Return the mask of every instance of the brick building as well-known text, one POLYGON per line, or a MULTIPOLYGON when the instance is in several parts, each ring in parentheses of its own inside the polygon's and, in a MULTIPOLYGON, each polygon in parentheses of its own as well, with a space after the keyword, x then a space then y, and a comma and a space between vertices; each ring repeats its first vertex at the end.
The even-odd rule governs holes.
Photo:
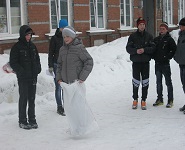
POLYGON ((138 17, 142 16, 147 22, 146 30, 153 34, 155 37, 158 33, 158 28, 161 21, 166 21, 169 25, 171 30, 176 29, 179 21, 184 16, 185 12, 185 0, 0 0, 0 52, 1 54, 11 49, 12 45, 16 42, 19 36, 19 29, 21 25, 26 24, 30 26, 34 30, 35 34, 33 38, 39 52, 48 52, 49 41, 51 37, 54 33, 58 25, 59 20, 64 18, 68 20, 69 24, 75 28, 78 34, 82 39, 85 46, 88 47, 96 45, 100 45, 104 43, 112 41, 123 36, 129 35, 136 30, 136 21, 138 17))

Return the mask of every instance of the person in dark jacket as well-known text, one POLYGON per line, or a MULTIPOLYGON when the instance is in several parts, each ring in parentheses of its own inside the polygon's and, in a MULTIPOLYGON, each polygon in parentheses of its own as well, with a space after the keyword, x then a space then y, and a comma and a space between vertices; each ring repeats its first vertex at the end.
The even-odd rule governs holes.
POLYGON ((133 109, 137 109, 138 101, 138 91, 140 83, 141 81, 142 83, 142 93, 141 106, 142 110, 146 110, 146 101, 148 92, 149 82, 149 62, 153 53, 155 50, 155 45, 153 42, 153 36, 146 31, 145 30, 146 21, 141 17, 140 16, 137 20, 137 24, 138 30, 134 33, 133 33, 129 36, 128 41, 126 47, 127 52, 130 54, 130 60, 133 62, 132 67, 132 73, 133 77, 132 81, 133 87, 133 103, 132 107, 133 109), (141 76, 141 80, 140 78, 141 76))
POLYGON ((19 127, 25 129, 38 128, 38 127, 35 116, 35 99, 36 91, 37 77, 38 75, 41 71, 41 66, 40 59, 36 46, 32 43, 31 38, 33 34, 33 30, 28 26, 24 25, 20 27, 20 36, 17 43, 13 46, 10 52, 10 65, 16 74, 18 80, 19 90, 19 127), (26 112, 27 108, 27 103, 28 105, 28 113, 26 112), (27 119, 27 113, 28 115, 28 122, 27 119))
POLYGON ((75 82, 77 79, 80 83, 84 82, 89 75, 92 70, 93 66, 93 60, 92 58, 85 48, 86 47, 82 44, 82 40, 80 38, 76 37, 76 31, 70 26, 68 26, 64 28, 62 32, 64 39, 65 44, 64 45, 60 50, 58 60, 57 70, 56 79, 60 85, 60 82, 64 82, 68 84, 75 82))
POLYGON ((170 35, 168 31, 168 25, 166 22, 162 22, 160 26, 160 35, 154 39, 154 43, 156 44, 156 50, 153 56, 153 57, 155 61, 155 72, 156 76, 157 92, 157 99, 153 106, 156 106, 163 105, 163 96, 162 92, 163 92, 162 80, 162 76, 164 75, 167 87, 168 95, 168 101, 166 106, 167 108, 171 108, 173 105, 173 99, 174 101, 173 92, 173 88, 171 76, 170 59, 172 59, 175 53, 176 49, 176 44, 174 40, 170 35))
MULTIPOLYGON (((174 56, 174 60, 179 64, 180 70, 180 76, 183 89, 183 90, 185 94, 185 18, 182 18, 179 23, 180 30, 179 35, 177 46, 177 49, 174 56)), ((185 105, 179 109, 180 111, 184 112, 185 115, 185 105)))
MULTIPOLYGON (((54 74, 56 77, 57 62, 58 57, 59 53, 59 49, 63 46, 63 40, 62 31, 64 27, 68 26, 68 23, 66 19, 61 19, 59 23, 59 28, 57 28, 54 36, 52 36, 49 47, 48 60, 48 62, 49 72, 52 73, 54 72, 54 74)), ((62 98, 61 94, 62 94, 60 85, 57 82, 55 77, 54 76, 55 88, 55 97, 57 105, 57 113, 64 116, 65 115, 64 111, 62 98)))

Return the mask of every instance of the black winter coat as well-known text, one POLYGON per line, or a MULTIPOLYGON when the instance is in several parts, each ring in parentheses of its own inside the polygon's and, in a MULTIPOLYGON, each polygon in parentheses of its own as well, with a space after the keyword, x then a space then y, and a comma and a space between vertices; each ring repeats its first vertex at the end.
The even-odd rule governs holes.
POLYGON ((154 42, 156 45, 156 50, 153 55, 153 57, 156 63, 164 64, 168 64, 170 59, 172 59, 175 53, 177 47, 175 42, 174 40, 168 32, 167 33, 167 34, 163 36, 159 35, 158 37, 154 38, 154 42))
POLYGON ((25 36, 27 31, 30 30, 28 31, 32 30, 29 26, 25 25, 22 25, 20 29, 20 38, 19 38, 17 43, 13 46, 10 52, 10 65, 16 74, 18 79, 18 80, 33 79, 37 78, 37 76, 41 71, 41 67, 40 58, 36 47, 31 41, 27 42, 25 36))
POLYGON ((126 48, 127 51, 130 55, 130 60, 133 62, 149 62, 151 59, 152 55, 155 50, 155 45, 153 41, 153 36, 147 32, 146 31, 142 32, 138 32, 140 31, 138 29, 137 31, 130 35, 127 43, 126 48), (137 49, 139 49, 142 48, 144 49, 144 53, 142 54, 137 54, 137 49))
POLYGON ((50 67, 54 67, 54 63, 57 63, 57 61, 59 54, 59 50, 63 45, 63 38, 62 33, 58 27, 57 29, 54 36, 52 36, 49 47, 48 62, 48 66, 50 67))

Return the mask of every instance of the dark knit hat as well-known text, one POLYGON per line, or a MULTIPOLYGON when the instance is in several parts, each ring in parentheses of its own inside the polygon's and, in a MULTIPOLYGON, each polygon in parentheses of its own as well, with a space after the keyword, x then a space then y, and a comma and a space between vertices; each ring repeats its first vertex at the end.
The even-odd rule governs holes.
POLYGON ((65 27, 62 31, 63 38, 65 36, 68 36, 74 39, 76 36, 76 32, 73 27, 69 26, 65 27))
POLYGON ((179 25, 185 26, 185 17, 181 19, 179 23, 179 25))
POLYGON ((59 23, 59 28, 63 28, 69 25, 68 24, 68 23, 66 19, 61 19, 59 23))
POLYGON ((140 16, 137 20, 137 28, 140 23, 144 23, 146 26, 146 21, 141 17, 140 16))
POLYGON ((160 25, 160 27, 165 27, 168 31, 168 23, 166 22, 162 22, 160 25))

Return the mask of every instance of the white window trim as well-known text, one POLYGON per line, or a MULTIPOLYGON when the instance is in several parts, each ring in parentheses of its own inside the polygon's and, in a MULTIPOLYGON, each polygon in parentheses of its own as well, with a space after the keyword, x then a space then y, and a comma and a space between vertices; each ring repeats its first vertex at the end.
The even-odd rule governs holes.
MULTIPOLYGON (((121 11, 120 11, 120 28, 125 28, 126 27, 126 28, 132 28, 133 26, 132 24, 133 24, 133 19, 132 19, 133 17, 132 16, 133 16, 132 7, 133 5, 132 5, 132 1, 131 0, 129 2, 130 2, 130 26, 123 25, 121 24, 121 11)), ((126 5, 124 5, 124 14, 126 14, 126 9, 125 9, 126 8, 126 5)), ((124 21, 126 23, 126 15, 124 15, 124 21)), ((121 6, 120 6, 120 9, 121 9, 121 6)), ((123 1, 126 1, 126 0, 123 1)), ((121 5, 121 4, 120 4, 121 5)))
POLYGON ((164 15, 166 15, 162 17, 164 17, 163 20, 167 22, 169 25, 172 24, 173 24, 173 4, 172 6, 173 0, 164 0, 163 6, 165 7, 165 11, 164 15), (169 7, 168 2, 169 1, 170 1, 171 9, 171 10, 168 10, 168 5, 169 7), (165 3, 166 1, 167 5, 166 7, 165 3), (171 15, 168 14, 170 14, 171 12, 171 15), (171 18, 171 23, 170 21, 171 18), (168 12, 170 11, 170 13, 168 12), (166 19, 167 17, 167 21, 166 19), (166 10, 166 8, 167 8, 167 9, 166 10))
MULTIPOLYGON (((72 0, 67 0, 68 10, 68 25, 71 25, 72 24, 71 19, 72 21, 72 16, 73 12, 72 14, 73 9, 72 4, 72 0)), ((51 0, 49 0, 49 9, 50 23, 50 33, 47 34, 54 34, 56 30, 57 29, 52 29, 51 13, 51 0)), ((59 13, 57 17, 57 26, 59 24, 60 16, 60 11, 59 13)), ((59 0, 54 0, 58 3, 61 1, 59 0)), ((60 6, 59 5, 59 10, 60 10, 60 6)))
MULTIPOLYGON (((106 20, 106 16, 105 18, 106 14, 105 16, 106 12, 105 9, 106 11, 106 7, 105 0, 103 0, 103 25, 104 27, 103 28, 99 28, 97 27, 98 23, 96 20, 97 24, 96 27, 91 27, 91 20, 90 21, 90 30, 101 30, 106 28, 105 25, 106 27, 106 22, 105 24, 106 20)), ((98 18, 98 17, 99 16, 95 15, 95 20, 99 19, 98 18)), ((91 14, 91 7, 89 4, 90 12, 90 16, 91 14)), ((97 0, 96 2, 96 9, 97 7, 97 0)), ((98 13, 94 13, 96 14, 98 13)), ((91 15, 90 18, 91 19, 91 15)), ((97 12, 97 9, 96 10, 97 12)))
POLYGON ((178 18, 179 22, 181 18, 182 19, 185 15, 185 11, 184 13, 185 7, 185 0, 179 0, 178 3, 179 8, 178 9, 178 18), (181 10, 181 6, 183 2, 183 8, 181 10))
MULTIPOLYGON (((6 7, 7 11, 7 18, 8 28, 8 32, 6 33, 0 33, 0 40, 4 40, 15 39, 19 37, 19 33, 12 33, 11 25, 10 16, 11 18, 10 7, 6 7)), ((24 23, 25 25, 26 19, 24 18, 26 18, 24 14, 27 14, 24 12, 28 9, 25 9, 26 5, 26 2, 24 0, 20 0, 20 4, 21 20, 21 27, 24 23)), ((10 6, 10 0, 6 0, 6 5, 10 6)))

